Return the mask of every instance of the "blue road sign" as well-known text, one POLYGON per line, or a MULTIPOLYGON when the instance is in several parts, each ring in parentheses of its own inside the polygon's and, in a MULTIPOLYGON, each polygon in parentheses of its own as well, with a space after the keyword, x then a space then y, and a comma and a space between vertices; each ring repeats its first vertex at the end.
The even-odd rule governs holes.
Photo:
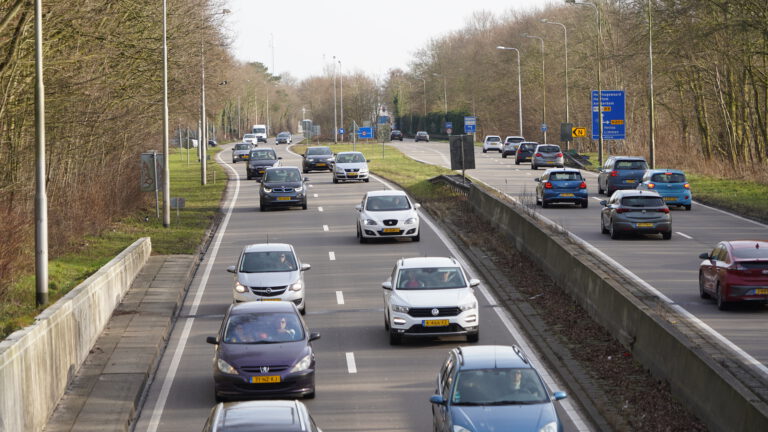
POLYGON ((345 129, 343 128, 339 128, 338 131, 338 133, 343 135, 345 133, 345 129))
POLYGON ((373 137, 373 128, 371 127, 362 127, 358 128, 358 138, 363 139, 369 139, 373 137))
POLYGON ((378 124, 385 124, 389 123, 389 116, 379 116, 378 119, 378 124))
POLYGON ((541 130, 542 132, 546 132, 548 129, 548 125, 544 123, 542 124, 541 125, 541 130))
POLYGON ((452 127, 452 122, 445 122, 445 129, 452 129, 453 125, 452 127))
POLYGON ((465 116, 464 119, 464 133, 475 133, 476 131, 476 117, 472 116, 465 116))
MULTIPOLYGON (((603 111, 603 139, 608 140, 622 140, 626 138, 625 99, 625 92, 617 90, 603 90, 601 100, 603 111)), ((592 139, 599 139, 599 109, 597 91, 592 91, 592 139)))

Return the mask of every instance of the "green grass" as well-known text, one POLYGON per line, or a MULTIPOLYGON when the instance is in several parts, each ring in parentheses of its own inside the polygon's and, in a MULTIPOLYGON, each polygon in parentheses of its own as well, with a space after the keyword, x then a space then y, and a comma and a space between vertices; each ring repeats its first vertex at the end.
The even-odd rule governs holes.
MULTIPOLYGON (((174 209, 171 213, 171 224, 169 228, 163 228, 161 219, 156 219, 154 196, 147 208, 130 215, 115 223, 99 235, 82 238, 72 246, 72 252, 54 258, 49 261, 49 300, 52 304, 139 238, 151 236, 153 254, 192 254, 202 241, 204 234, 218 211, 220 199, 226 184, 226 176, 222 168, 214 162, 208 163, 208 183, 205 187, 200 184, 200 166, 192 152, 192 161, 187 165, 185 151, 181 153, 172 150, 170 162, 171 178, 171 196, 186 198, 185 208, 180 210, 178 219, 174 209), (149 221, 143 221, 148 215, 149 221)), ((29 273, 22 276, 9 286, 0 306, 0 338, 4 338, 15 330, 32 323, 34 318, 42 310, 35 307, 35 285, 34 268, 29 273)), ((212 161, 220 148, 214 148, 209 151, 212 161)), ((161 193, 161 214, 162 218, 162 197, 161 193)))

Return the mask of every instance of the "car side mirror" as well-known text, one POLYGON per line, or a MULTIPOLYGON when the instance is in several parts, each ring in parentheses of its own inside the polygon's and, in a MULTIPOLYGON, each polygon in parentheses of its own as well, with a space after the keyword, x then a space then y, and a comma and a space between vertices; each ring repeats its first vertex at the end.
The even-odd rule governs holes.
POLYGON ((382 288, 386 290, 392 290, 392 285, 390 281, 387 281, 382 283, 382 288))
POLYGON ((567 395, 565 392, 560 391, 553 393, 553 399, 556 401, 564 399, 568 396, 567 395))
POLYGON ((607 201, 605 200, 601 200, 600 203, 601 206, 607 206, 607 201))
POLYGON ((213 336, 209 336, 206 338, 206 342, 209 344, 219 345, 217 344, 219 343, 217 337, 213 336))
POLYGON ((303 182, 309 182, 310 179, 308 177, 304 177, 303 180, 303 182))
POLYGON ((470 279, 469 284, 470 287, 475 287, 479 285, 480 283, 481 282, 477 279, 470 279))
POLYGON ((310 342, 318 339, 321 337, 320 333, 316 332, 311 332, 309 335, 309 340, 310 342))
POLYGON ((414 203, 414 209, 420 209, 421 207, 420 203, 414 203))
POLYGON ((303 263, 300 268, 300 271, 306 271, 310 269, 311 267, 311 265, 306 263, 303 263))
POLYGON ((280 160, 284 158, 283 157, 279 157, 276 159, 280 160))
POLYGON ((537 182, 541 182, 541 179, 539 178, 534 178, 534 181, 537 182))
POLYGON ((227 267, 227 271, 231 273, 236 273, 236 266, 232 265, 232 266, 227 267))
POLYGON ((701 253, 699 256, 700 259, 711 259, 711 257, 708 252, 707 254, 705 251, 705 253, 701 253))
POLYGON ((366 159, 366 163, 370 163, 372 161, 370 159, 366 159))
POLYGON ((355 207, 356 210, 358 211, 362 211, 362 206, 361 204, 357 204, 355 207))
POLYGON ((434 395, 430 397, 430 403, 435 404, 441 405, 445 405, 445 399, 440 395, 434 395))

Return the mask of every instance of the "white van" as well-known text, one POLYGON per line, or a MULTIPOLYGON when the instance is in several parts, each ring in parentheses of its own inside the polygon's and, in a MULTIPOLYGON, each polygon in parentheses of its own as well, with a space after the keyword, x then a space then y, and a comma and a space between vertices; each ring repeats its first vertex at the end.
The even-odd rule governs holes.
POLYGON ((256 134, 257 138, 258 141, 266 143, 267 141, 267 129, 266 125, 253 125, 252 129, 252 133, 256 134))

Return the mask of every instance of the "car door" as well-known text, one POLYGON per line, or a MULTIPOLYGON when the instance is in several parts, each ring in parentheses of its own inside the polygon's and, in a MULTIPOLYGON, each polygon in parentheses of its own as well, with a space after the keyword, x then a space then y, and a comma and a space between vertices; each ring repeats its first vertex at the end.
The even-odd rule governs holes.
POLYGON ((600 189, 605 190, 607 189, 607 178, 608 174, 611 170, 611 165, 613 160, 610 157, 605 163, 602 169, 598 175, 598 185, 600 189))
POLYGON ((391 300, 395 287, 398 268, 397 264, 393 269, 388 280, 391 285, 391 289, 384 289, 383 294, 385 309, 385 319, 388 326, 391 321, 391 317, 389 315, 389 307, 391 300))
POLYGON ((449 408, 452 385, 454 378, 456 364, 453 353, 451 353, 445 363, 438 377, 438 383, 437 394, 441 395, 446 403, 442 404, 432 404, 433 414, 433 422, 436 430, 442 432, 452 432, 452 421, 449 408))
POLYGON ((536 188, 536 199, 539 199, 543 201, 543 191, 544 185, 548 180, 548 174, 544 173, 546 174, 542 175, 537 183, 536 188))
POLYGON ((714 248, 710 254, 710 259, 702 265, 701 271, 705 290, 714 294, 717 277, 717 265, 718 257, 722 252, 725 246, 721 243, 714 248))

